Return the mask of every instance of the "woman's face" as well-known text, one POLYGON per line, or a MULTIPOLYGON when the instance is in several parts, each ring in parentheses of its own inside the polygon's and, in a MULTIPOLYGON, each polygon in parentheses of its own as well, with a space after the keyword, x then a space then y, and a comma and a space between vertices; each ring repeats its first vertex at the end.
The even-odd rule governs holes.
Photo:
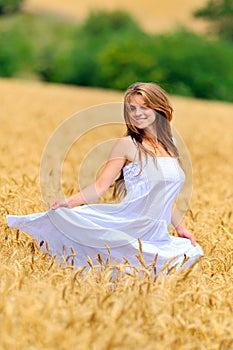
POLYGON ((146 104, 143 98, 140 94, 136 94, 132 96, 131 96, 129 101, 130 105, 130 115, 131 123, 137 127, 139 129, 147 129, 151 131, 155 128, 155 124, 154 123, 156 115, 156 111, 146 106, 146 104))

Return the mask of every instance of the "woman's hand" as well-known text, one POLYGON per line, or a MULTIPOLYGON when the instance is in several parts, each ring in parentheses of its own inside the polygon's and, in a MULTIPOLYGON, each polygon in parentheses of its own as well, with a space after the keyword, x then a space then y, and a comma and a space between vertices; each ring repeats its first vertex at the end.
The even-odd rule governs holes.
POLYGON ((178 236, 184 238, 190 239, 192 245, 195 246, 196 246, 196 241, 194 236, 189 230, 185 228, 180 228, 182 229, 176 229, 178 236))
POLYGON ((60 207, 68 207, 68 203, 67 199, 63 198, 65 199, 58 199, 54 201, 50 204, 50 209, 54 210, 60 207))
POLYGON ((196 246, 196 241, 194 236, 186 227, 181 214, 176 205, 176 203, 175 201, 172 207, 172 219, 171 221, 176 230, 179 237, 186 238, 190 240, 192 245, 195 246, 196 246))

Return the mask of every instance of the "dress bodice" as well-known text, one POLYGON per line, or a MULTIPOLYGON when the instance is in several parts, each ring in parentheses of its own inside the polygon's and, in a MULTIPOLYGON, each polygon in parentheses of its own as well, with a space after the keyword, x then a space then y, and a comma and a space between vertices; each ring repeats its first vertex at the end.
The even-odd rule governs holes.
POLYGON ((152 157, 148 157, 148 161, 144 160, 142 163, 142 169, 139 161, 137 162, 132 162, 126 165, 123 169, 124 179, 127 191, 135 190, 135 187, 143 183, 145 191, 149 191, 156 183, 161 182, 168 184, 171 183, 182 186, 184 182, 185 178, 184 172, 180 166, 177 158, 173 157, 158 157, 155 159, 152 157))
POLYGON ((123 168, 124 179, 127 193, 125 201, 141 201, 141 205, 144 213, 151 217, 157 217, 169 219, 168 213, 171 211, 171 207, 182 187, 185 180, 185 176, 183 171, 179 164, 178 159, 174 157, 160 157, 154 158, 149 156, 147 161, 143 159, 142 170, 139 162, 130 163, 123 168))

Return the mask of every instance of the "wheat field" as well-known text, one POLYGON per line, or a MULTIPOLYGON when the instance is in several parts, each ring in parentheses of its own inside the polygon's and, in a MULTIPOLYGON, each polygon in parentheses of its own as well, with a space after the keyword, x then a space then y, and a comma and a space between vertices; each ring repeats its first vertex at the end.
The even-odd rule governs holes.
MULTIPOLYGON (((101 261, 101 257, 88 260, 86 266, 75 268, 70 261, 61 263, 41 252, 31 238, 22 232, 6 227, 5 214, 25 214, 44 210, 39 183, 40 162, 44 148, 55 129, 65 120, 78 111, 97 104, 121 102, 123 94, 119 92, 44 84, 40 82, 0 79, 1 157, 1 178, 0 283, 0 321, 1 327, 0 350, 69 349, 118 350, 123 349, 170 350, 233 350, 232 318, 233 310, 233 284, 232 276, 233 248, 232 179, 233 159, 232 155, 233 143, 232 133, 233 127, 232 104, 206 101, 170 96, 175 112, 173 124, 184 140, 190 153, 193 169, 193 195, 185 219, 187 225, 193 232, 204 251, 204 257, 189 269, 175 272, 168 270, 164 275, 154 276, 150 268, 146 267, 140 257, 138 263, 129 274, 126 259, 117 265, 112 261, 101 261)), ((64 192, 69 193, 75 185, 75 176, 83 155, 97 141, 106 136, 93 133, 91 137, 82 139, 75 151, 67 156, 67 164, 64 168, 64 192)), ((113 129, 116 137, 122 133, 122 127, 113 129)))
POLYGON ((128 12, 138 20, 143 28, 152 32, 161 32, 173 29, 178 26, 184 26, 196 31, 202 31, 206 29, 206 24, 199 19, 194 19, 192 13, 197 9, 203 6, 207 2, 204 0, 197 0, 193 1, 181 0, 165 0, 161 1, 149 0, 144 0, 143 2, 136 0, 87 0, 83 1, 73 0, 49 0, 27 0, 25 4, 25 10, 38 13, 38 12, 52 14, 63 17, 68 17, 74 20, 83 21, 91 10, 106 10, 110 11, 118 9, 123 10, 128 12))

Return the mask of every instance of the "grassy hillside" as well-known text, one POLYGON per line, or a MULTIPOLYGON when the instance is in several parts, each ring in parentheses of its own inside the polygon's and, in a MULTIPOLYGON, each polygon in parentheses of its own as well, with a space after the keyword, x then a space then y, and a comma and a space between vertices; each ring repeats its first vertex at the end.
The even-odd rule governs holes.
POLYGON ((172 1, 166 0, 162 1, 146 0, 143 3, 139 1, 129 0, 125 1, 121 0, 116 1, 112 0, 88 0, 84 1, 70 0, 62 1, 64 0, 53 0, 49 1, 45 0, 27 0, 25 8, 31 11, 46 11, 60 15, 70 16, 72 18, 82 21, 87 15, 90 10, 103 9, 113 10, 116 9, 124 9, 136 17, 145 29, 155 32, 167 31, 178 25, 185 25, 196 30, 203 30, 205 27, 203 22, 196 19, 194 20, 191 14, 194 10, 202 6, 205 2, 205 0, 197 0, 193 1, 181 0, 176 0, 172 1))
MULTIPOLYGON (((41 157, 45 146, 55 129, 65 120, 78 111, 96 104, 122 102, 122 94, 114 91, 62 86, 0 79, 1 125, 0 147, 1 151, 0 163, 1 167, 0 187, 1 205, 0 240, 0 269, 1 283, 0 314, 1 330, 0 349, 44 349, 62 350, 67 348, 82 349, 137 349, 228 350, 232 348, 232 269, 233 254, 232 250, 233 234, 232 194, 233 142, 232 135, 233 121, 232 116, 233 104, 202 101, 170 96, 175 109, 174 126, 183 138, 190 152, 194 174, 193 196, 185 220, 189 228, 193 231, 206 254, 193 268, 168 276, 160 276, 155 283, 149 272, 139 264, 133 275, 121 274, 124 269, 124 263, 120 267, 114 283, 110 276, 111 269, 93 260, 93 267, 88 271, 65 264, 61 266, 40 251, 26 234, 7 227, 5 221, 5 213, 24 214, 44 210, 40 190, 39 174, 41 157)), ((82 139, 67 156, 63 176, 64 191, 68 194, 77 184, 76 175, 83 156, 97 142, 102 142, 110 135, 117 137, 123 132, 122 126, 98 132, 98 129, 82 139)), ((115 115, 109 114, 109 122, 115 121, 115 115)), ((96 158, 103 156, 97 152, 96 158)))

